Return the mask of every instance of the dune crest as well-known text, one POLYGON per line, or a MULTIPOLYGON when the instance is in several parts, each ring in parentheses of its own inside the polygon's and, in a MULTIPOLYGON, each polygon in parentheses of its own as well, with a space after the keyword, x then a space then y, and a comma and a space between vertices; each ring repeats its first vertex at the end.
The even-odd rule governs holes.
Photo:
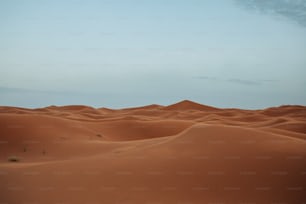
POLYGON ((164 203, 168 204, 183 203, 305 203, 306 179, 305 175, 306 163, 306 107, 289 105, 258 110, 222 109, 204 105, 194 102, 185 100, 168 106, 152 105, 140 107, 120 109, 96 108, 82 105, 60 106, 52 106, 34 109, 4 106, 0 108, 0 203, 109 203, 130 203, 134 204, 153 203, 164 203))
POLYGON ((217 110, 219 109, 214 107, 203 105, 192 101, 186 100, 184 100, 177 103, 167 106, 162 109, 167 110, 176 110, 180 111, 187 110, 193 110, 206 111, 210 111, 217 110))

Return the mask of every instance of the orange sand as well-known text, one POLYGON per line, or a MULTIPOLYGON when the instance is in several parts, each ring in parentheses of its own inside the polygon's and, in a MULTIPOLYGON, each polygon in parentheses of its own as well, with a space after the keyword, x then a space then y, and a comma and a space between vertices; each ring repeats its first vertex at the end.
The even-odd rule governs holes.
POLYGON ((306 106, 284 106, 262 110, 220 109, 195 103, 190 101, 183 101, 169 106, 152 105, 143 107, 115 110, 104 108, 97 109, 85 106, 53 106, 37 109, 29 109, 14 107, 0 107, 0 203, 17 204, 23 203, 64 204, 94 204, 98 203, 113 204, 175 204, 188 203, 192 204, 215 203, 306 203, 306 106), (8 162, 9 156, 17 156, 20 162, 8 162))

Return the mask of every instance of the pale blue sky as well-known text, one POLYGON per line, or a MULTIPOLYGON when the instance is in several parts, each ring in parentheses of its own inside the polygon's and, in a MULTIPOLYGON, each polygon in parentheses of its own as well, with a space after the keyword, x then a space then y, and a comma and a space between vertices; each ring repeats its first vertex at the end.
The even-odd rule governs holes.
POLYGON ((31 107, 39 107, 51 105, 82 104, 98 107, 104 106, 114 108, 144 105, 153 103, 168 104, 187 99, 218 107, 257 108, 287 104, 299 104, 306 105, 306 22, 306 2, 299 0, 210 0, 85 0, 48 1, 44 0, 1 0, 0 5, 0 105, 31 107))

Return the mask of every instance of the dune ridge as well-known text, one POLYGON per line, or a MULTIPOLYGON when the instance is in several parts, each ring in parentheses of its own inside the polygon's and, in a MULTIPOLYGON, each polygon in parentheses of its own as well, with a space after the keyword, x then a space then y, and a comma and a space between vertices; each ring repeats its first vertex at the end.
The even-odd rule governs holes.
POLYGON ((305 203, 306 179, 306 106, 288 105, 257 110, 224 109, 203 105, 189 100, 185 100, 168 106, 163 106, 155 104, 141 107, 120 109, 96 108, 82 105, 60 106, 50 106, 43 108, 32 109, 4 106, 0 106, 0 203, 131 203, 135 204, 152 203, 297 203, 305 203), (8 162, 11 156, 17 157, 20 162, 8 162))

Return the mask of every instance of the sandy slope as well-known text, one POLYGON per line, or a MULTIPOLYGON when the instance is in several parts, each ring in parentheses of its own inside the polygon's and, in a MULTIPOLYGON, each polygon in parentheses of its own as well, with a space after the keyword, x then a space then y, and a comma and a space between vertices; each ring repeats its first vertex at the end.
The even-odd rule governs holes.
POLYGON ((0 203, 104 203, 108 204, 117 203, 170 203, 306 203, 306 106, 284 106, 255 111, 235 109, 220 109, 188 101, 183 101, 169 106, 152 105, 143 107, 115 110, 104 108, 96 109, 85 106, 69 106, 59 107, 53 106, 37 109, 28 109, 13 107, 0 107, 0 203), (19 162, 8 162, 8 158, 13 155, 18 156, 19 162))

